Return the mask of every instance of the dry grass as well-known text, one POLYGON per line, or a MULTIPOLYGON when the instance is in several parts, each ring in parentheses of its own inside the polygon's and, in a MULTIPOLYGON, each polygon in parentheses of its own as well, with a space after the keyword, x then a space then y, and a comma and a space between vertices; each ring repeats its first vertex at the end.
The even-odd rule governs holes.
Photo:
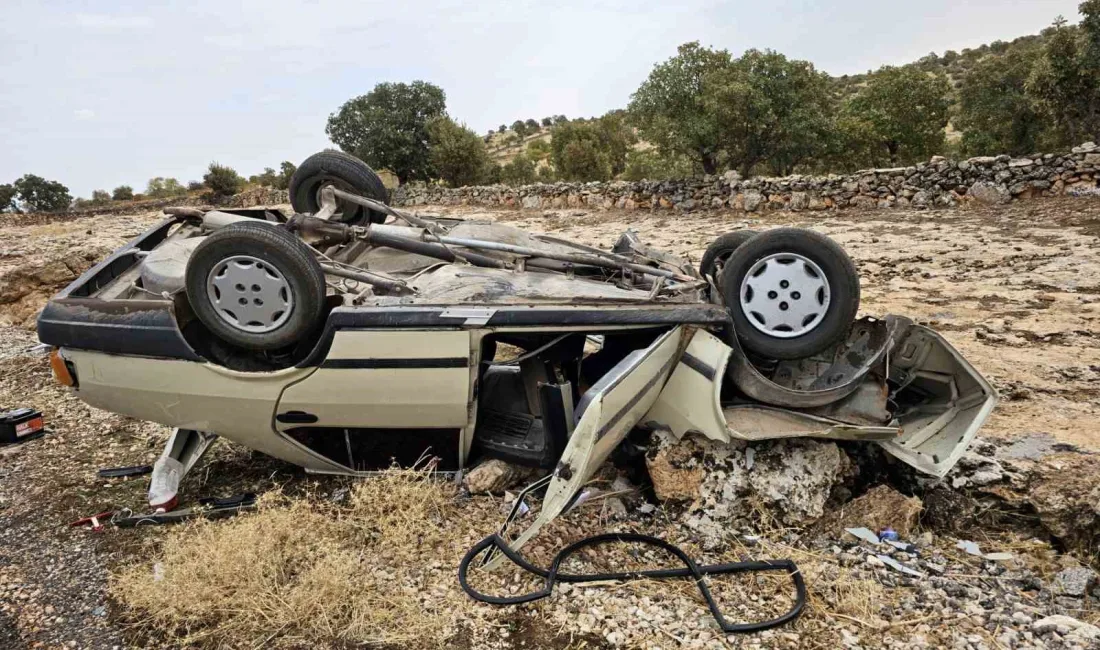
POLYGON ((440 548, 451 547, 445 522, 455 494, 452 485, 428 479, 426 470, 392 470, 353 486, 349 505, 339 508, 316 499, 267 498, 262 501, 258 512, 222 522, 196 522, 170 534, 155 564, 127 568, 113 577, 112 590, 146 632, 151 628, 182 644, 216 648, 325 646, 338 645, 395 645, 405 647, 436 647, 452 635, 464 603, 453 594, 432 589, 428 566, 438 562, 440 548))

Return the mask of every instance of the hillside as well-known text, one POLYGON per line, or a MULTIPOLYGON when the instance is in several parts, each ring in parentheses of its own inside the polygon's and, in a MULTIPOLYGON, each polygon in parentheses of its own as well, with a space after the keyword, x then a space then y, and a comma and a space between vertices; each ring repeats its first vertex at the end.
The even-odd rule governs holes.
MULTIPOLYGON (((950 100, 953 108, 957 102, 957 93, 967 74, 980 63, 990 59, 1033 50, 1041 47, 1046 37, 1045 29, 1043 33, 1020 36, 1009 41, 999 40, 973 48, 965 48, 960 51, 948 50, 940 54, 933 52, 909 64, 929 73, 942 73, 947 77, 952 93, 950 100)), ((488 152, 493 162, 503 165, 513 160, 519 153, 524 152, 535 142, 544 142, 548 145, 552 139, 552 127, 540 126, 537 131, 520 137, 511 129, 496 131, 486 136, 488 152)), ((865 74, 832 76, 836 97, 842 100, 857 94, 875 70, 868 70, 865 74)), ((950 123, 946 130, 949 143, 957 141, 963 133, 950 123)), ((640 142, 637 146, 644 149, 648 143, 640 142)))

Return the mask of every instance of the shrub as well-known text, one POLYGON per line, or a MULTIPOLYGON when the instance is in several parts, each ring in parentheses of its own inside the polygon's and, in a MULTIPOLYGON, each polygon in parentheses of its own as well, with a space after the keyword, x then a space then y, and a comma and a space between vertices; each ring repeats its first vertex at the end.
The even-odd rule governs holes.
POLYGON ((447 117, 439 117, 428 124, 430 162, 436 173, 452 187, 478 184, 482 179, 489 164, 488 156, 484 143, 478 135, 473 131, 447 117))
POLYGON ((244 179, 231 167, 221 165, 216 162, 212 162, 203 178, 203 185, 210 190, 214 198, 222 198, 234 195, 239 192, 244 184, 244 179))
POLYGON ((114 189, 111 196, 114 201, 126 201, 133 200, 134 196, 132 187, 125 185, 121 185, 114 189))
POLYGON ((110 194, 105 190, 96 190, 92 192, 90 204, 96 206, 104 205, 111 202, 112 199, 110 194))
POLYGON ((145 195, 152 199, 167 198, 184 194, 185 190, 178 180, 174 178, 154 177, 148 181, 145 195))

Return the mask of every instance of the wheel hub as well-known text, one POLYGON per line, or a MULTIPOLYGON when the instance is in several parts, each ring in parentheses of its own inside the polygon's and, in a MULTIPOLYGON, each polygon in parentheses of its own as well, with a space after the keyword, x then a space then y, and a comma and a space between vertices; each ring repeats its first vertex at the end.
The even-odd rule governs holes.
POLYGON ((830 303, 830 287, 823 271, 813 260, 795 253, 778 253, 762 258, 754 263, 742 281, 739 294, 741 308, 750 324, 758 330, 774 338, 792 338, 806 334, 821 325, 830 303))
POLYGON ((279 328, 289 317, 294 306, 291 288, 282 272, 268 262, 249 255, 238 255, 224 259, 214 266, 207 278, 207 296, 219 317, 235 328, 252 333, 267 333, 279 328))

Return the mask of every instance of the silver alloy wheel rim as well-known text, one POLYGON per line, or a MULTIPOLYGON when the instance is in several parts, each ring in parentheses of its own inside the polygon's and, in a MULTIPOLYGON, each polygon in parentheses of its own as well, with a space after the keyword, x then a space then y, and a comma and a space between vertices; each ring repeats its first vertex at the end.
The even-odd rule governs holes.
POLYGON ((287 321, 294 306, 294 297, 290 286, 282 272, 267 261, 248 255, 238 255, 222 259, 209 273, 207 281, 207 297, 219 317, 234 328, 251 333, 266 333, 276 330, 287 321))
POLYGON ((742 281, 739 294, 741 308, 748 321, 754 328, 771 337, 785 339, 794 338, 810 332, 822 323, 830 303, 830 286, 823 271, 813 260, 795 253, 778 253, 761 258, 752 265, 742 281))

